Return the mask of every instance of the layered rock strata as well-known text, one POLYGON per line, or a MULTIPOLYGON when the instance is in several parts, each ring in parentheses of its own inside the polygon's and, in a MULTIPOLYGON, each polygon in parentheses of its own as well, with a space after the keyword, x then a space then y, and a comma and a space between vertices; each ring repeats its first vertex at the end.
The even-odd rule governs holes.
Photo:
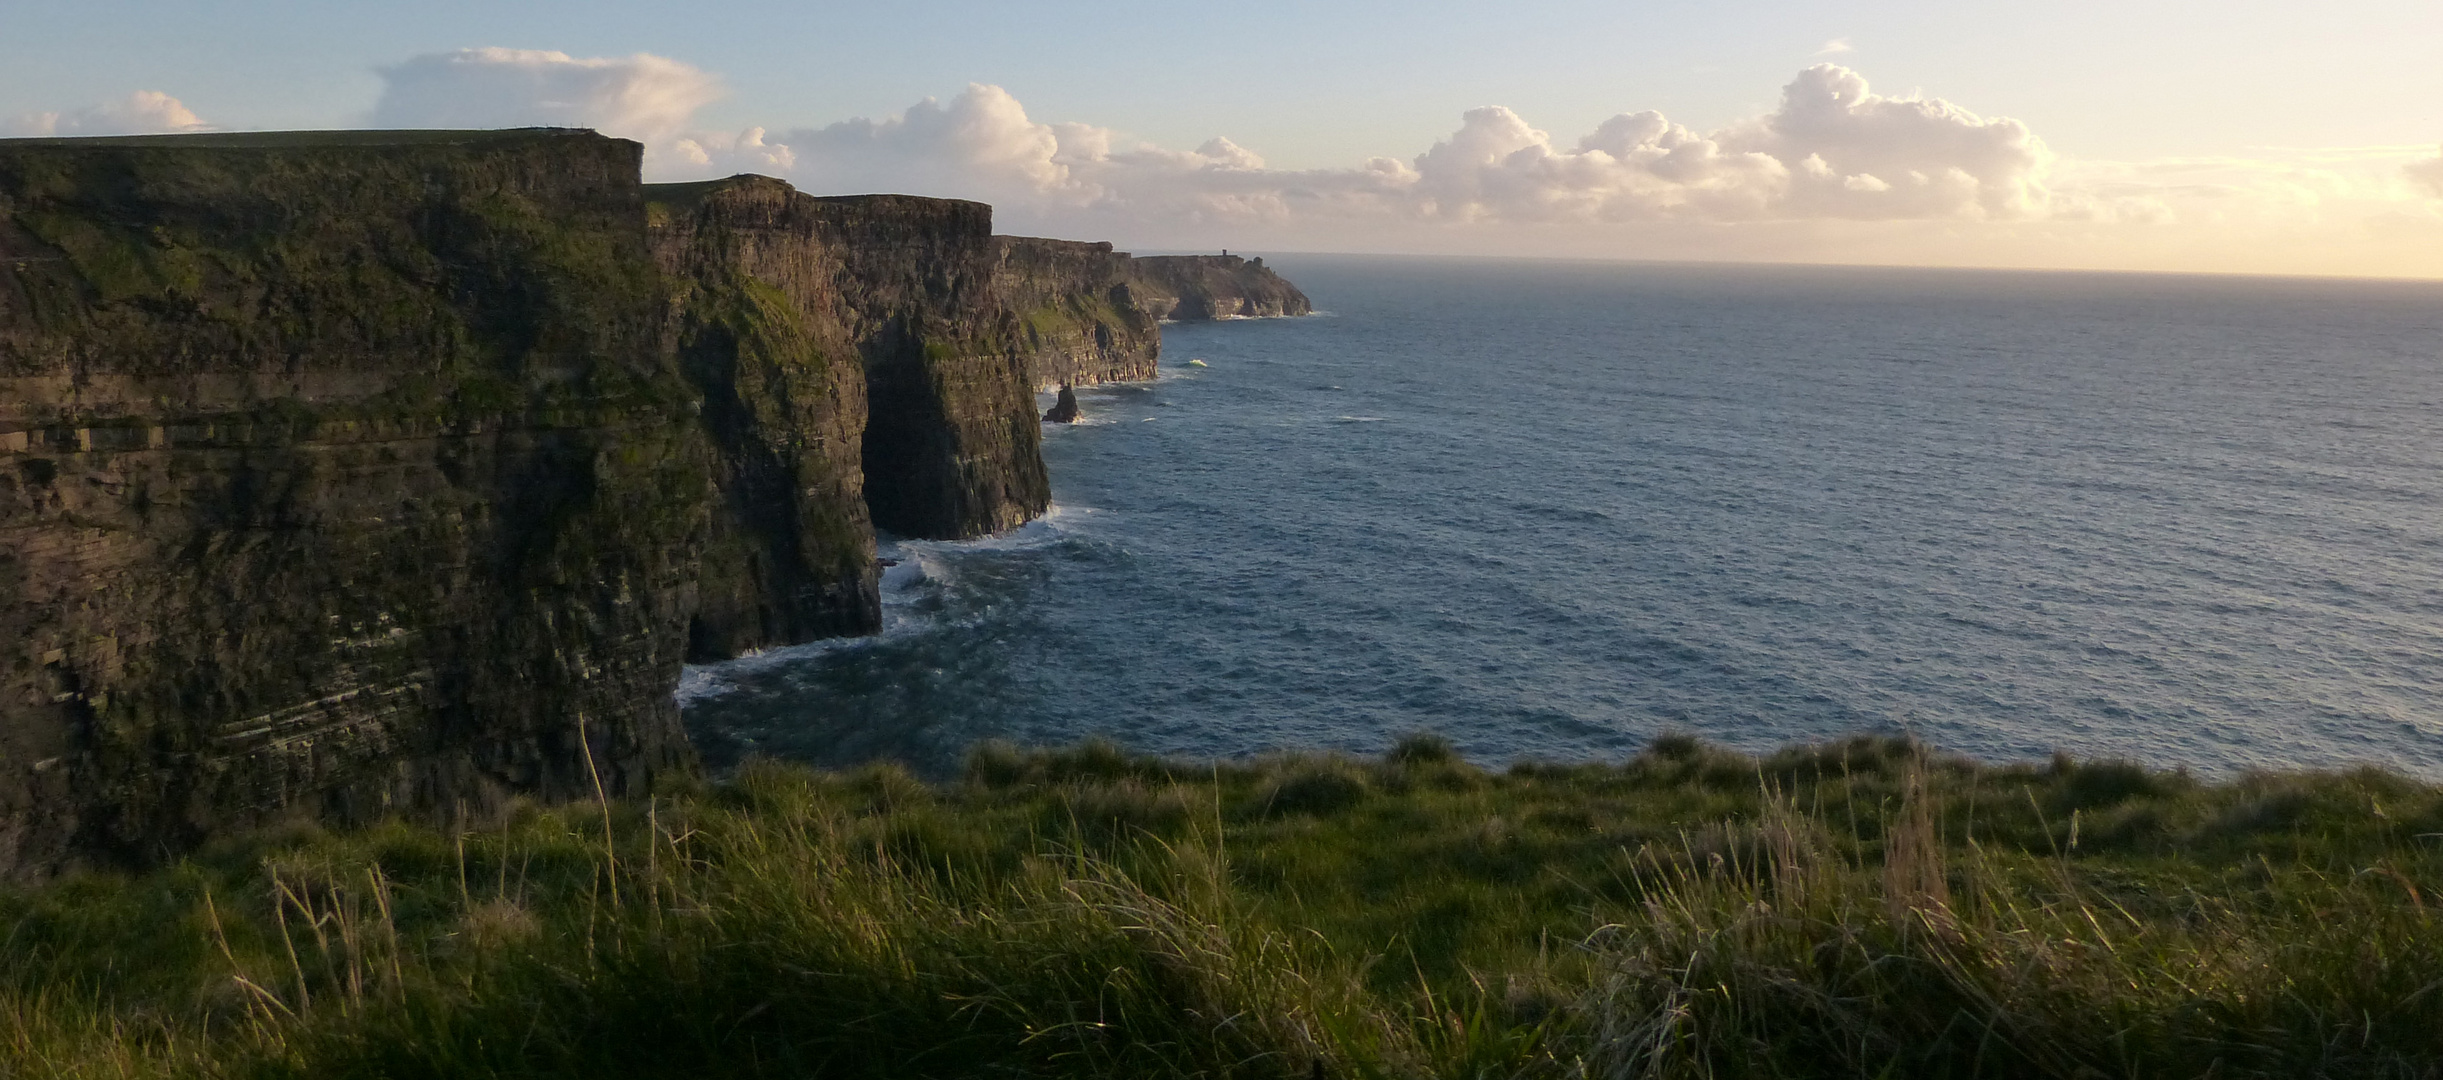
POLYGON ((825 197, 797 196, 821 225, 839 287, 839 317, 862 357, 869 412, 861 446, 865 496, 875 527, 906 537, 966 539, 1014 527, 1042 514, 1050 499, 1027 360, 1017 344, 1016 319, 994 290, 995 255, 990 230, 991 207, 979 203, 892 195, 825 197))
POLYGON ((1302 292, 1262 263, 1261 258, 1251 260, 1229 255, 1199 255, 1191 256, 1149 256, 1134 258, 1130 265, 1132 289, 1142 308, 1157 319, 1175 321, 1296 316, 1312 313, 1312 305, 1302 292))
POLYGON ((411 807, 450 814, 524 792, 551 798, 637 790, 690 757, 669 690, 677 676, 703 524, 704 467, 691 394, 660 353, 662 290, 645 246, 637 144, 576 132, 306 134, 0 142, 0 872, 37 875, 74 857, 138 861, 190 846, 210 832, 291 816, 362 818, 411 807))
POLYGON ((863 359, 843 316, 842 284, 820 206, 776 180, 743 178, 730 182, 649 188, 648 220, 652 250, 672 293, 666 348, 702 397, 715 494, 688 641, 689 659, 709 662, 757 648, 873 631, 880 623, 874 536, 865 500, 862 456, 868 409, 863 359))
POLYGON ((636 144, 575 131, 377 132, 0 141, 0 877, 38 876, 77 862, 142 862, 190 848, 212 833, 287 818, 483 815, 514 792, 552 799, 639 791, 692 761, 671 695, 681 663, 876 628, 875 527, 917 538, 971 538, 1029 521, 1049 504, 1033 391, 1038 382, 1150 377, 1158 340, 1147 281, 1173 317, 1293 312, 1244 266, 1156 272, 1105 245, 991 237, 985 205, 898 196, 815 198, 766 177, 644 187, 636 144))
POLYGON ((1139 381, 1154 378, 1160 344, 1158 321, 1136 298, 1131 256, 1106 242, 1090 243, 1027 237, 995 236, 996 290, 1018 319, 1020 349, 1028 357, 1034 389, 1045 390, 1115 381, 1139 381))
POLYGON ((766 177, 742 176, 710 183, 646 186, 652 248, 673 290, 669 350, 705 398, 704 420, 714 454, 715 503, 689 651, 694 660, 718 659, 756 648, 871 631, 880 625, 873 527, 913 537, 961 540, 1009 528, 1040 515, 1050 500, 1031 389, 1012 314, 994 287, 999 255, 983 204, 899 196, 817 198, 766 177))

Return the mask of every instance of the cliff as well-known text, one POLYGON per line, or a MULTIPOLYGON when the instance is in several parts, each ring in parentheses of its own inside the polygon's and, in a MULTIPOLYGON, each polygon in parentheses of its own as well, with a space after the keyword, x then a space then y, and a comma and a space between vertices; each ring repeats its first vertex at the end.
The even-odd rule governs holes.
POLYGON ((649 243, 672 294, 666 348, 704 398, 702 421, 711 446, 714 499, 687 648, 691 661, 719 660, 756 648, 873 631, 880 622, 873 530, 865 501, 862 459, 868 404, 862 357, 844 322, 836 260, 831 258, 820 207, 776 180, 745 178, 721 183, 650 188, 649 243))
POLYGON ((1230 255, 1200 256, 1149 256, 1135 258, 1130 267, 1134 293, 1142 307, 1156 318, 1177 321, 1307 315, 1313 310, 1305 294, 1263 264, 1261 258, 1250 260, 1230 255))
POLYGON ((672 295, 668 350, 704 397, 716 492, 689 651, 692 659, 711 661, 755 648, 872 631, 880 625, 873 527, 925 538, 965 539, 1016 526, 1042 513, 1050 499, 1031 389, 1010 310, 994 286, 1001 253, 989 234, 990 208, 975 203, 896 196, 816 198, 775 179, 749 175, 715 182, 646 186, 650 243, 672 295))
POLYGON ((895 195, 826 197, 796 196, 817 221, 837 282, 838 316, 862 358, 869 410, 861 449, 865 496, 875 526, 903 536, 950 539, 977 537, 1016 526, 1037 517, 1049 506, 1049 484, 1040 455, 1041 434, 1026 361, 1016 342, 1016 319, 995 293, 989 205, 895 195))
POLYGON ((1170 265, 1090 244, 991 237, 989 206, 902 196, 816 198, 764 177, 649 187, 638 183, 639 146, 577 130, 360 132, 0 141, 0 876, 38 876, 79 861, 139 863, 192 847, 211 833, 285 819, 482 815, 515 792, 550 799, 637 792, 692 761, 671 695, 682 663, 878 628, 875 528, 922 538, 971 538, 1025 523, 1049 504, 1034 386, 1150 376, 1159 338, 1145 283, 1159 280, 1164 313, 1286 313, 1295 291, 1256 264, 1170 265))
POLYGON ((703 525, 705 470, 692 393, 661 355, 662 288, 646 249, 636 145, 578 131, 357 133, 0 141, 0 873, 39 873, 75 855, 139 860, 193 844, 210 831, 291 816, 369 817, 404 807, 478 809, 515 790, 552 798, 639 789, 690 758, 672 699, 703 525))
POLYGON ((1130 254, 1114 251, 1112 245, 1027 237, 994 236, 996 290, 1019 321, 1019 345, 1029 361, 1032 385, 1041 390, 1114 381, 1146 380, 1155 377, 1160 338, 1157 318, 1137 300, 1130 254))

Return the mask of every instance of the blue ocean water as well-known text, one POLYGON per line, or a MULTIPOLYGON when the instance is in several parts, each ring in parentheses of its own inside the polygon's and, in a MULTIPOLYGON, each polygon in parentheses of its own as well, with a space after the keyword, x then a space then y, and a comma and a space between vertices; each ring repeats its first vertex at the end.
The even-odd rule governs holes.
POLYGON ((682 695, 691 732, 716 766, 755 752, 834 765, 887 757, 941 771, 980 737, 1060 744, 1102 734, 1136 749, 1203 757, 1295 747, 1378 751, 1404 731, 1440 731, 1477 759, 1616 757, 1673 728, 1751 750, 1863 731, 1911 731, 1941 747, 1992 759, 2109 754, 2204 770, 2374 762, 2443 777, 2443 284, 2031 273, 1277 257, 1327 316, 1167 327, 1162 380, 1081 393, 1089 423, 1046 432, 1057 510, 1048 520, 985 542, 887 544, 887 632, 690 670, 682 695))

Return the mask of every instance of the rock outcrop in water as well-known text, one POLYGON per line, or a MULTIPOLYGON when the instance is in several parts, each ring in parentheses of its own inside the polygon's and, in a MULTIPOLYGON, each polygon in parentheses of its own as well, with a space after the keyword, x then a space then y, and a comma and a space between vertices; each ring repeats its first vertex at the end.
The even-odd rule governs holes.
POLYGON ((1080 418, 1080 408, 1073 388, 1064 384, 1059 388, 1055 403, 1043 416, 1044 422, 1067 424, 1074 423, 1080 418))
POLYGON ((363 818, 405 808, 479 809, 514 791, 554 798, 638 789, 690 757, 672 698, 701 540, 705 475, 692 395, 660 353, 661 287, 646 251, 636 145, 582 132, 333 134, 0 142, 0 872, 38 873, 74 857, 141 860, 193 845, 210 832, 298 814, 363 818))
MULTIPOLYGON (((992 237, 985 205, 899 196, 813 198, 767 177, 645 187, 636 144, 571 130, 378 132, 0 141, 0 734, 0 876, 40 875, 77 861, 141 862, 191 847, 213 832, 287 818, 483 814, 514 792, 552 799, 638 791, 692 761, 671 695, 682 663, 876 628, 875 527, 935 539, 979 536, 1030 520, 1049 503, 1032 389, 1056 365, 1078 381, 1150 376, 1158 342, 1140 265, 1108 246, 992 237)), ((1228 307, 1202 270, 1195 305, 1165 300, 1169 312, 1228 307)))

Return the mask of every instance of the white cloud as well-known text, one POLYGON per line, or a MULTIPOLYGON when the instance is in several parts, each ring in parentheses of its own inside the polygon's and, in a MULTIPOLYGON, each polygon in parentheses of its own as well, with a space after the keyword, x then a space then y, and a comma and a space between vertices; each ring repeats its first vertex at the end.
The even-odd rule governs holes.
POLYGON ((766 128, 752 127, 736 134, 698 133, 670 140, 666 147, 648 146, 648 171, 668 171, 721 175, 749 172, 778 176, 794 174, 797 156, 789 145, 767 141, 766 128))
POLYGON ((1791 215, 1882 218, 2017 217, 2041 213, 2048 202, 2042 178, 2053 156, 2023 122, 2005 118, 1987 119, 1939 99, 1887 98, 1873 94, 1862 75, 1834 64, 1818 64, 1803 71, 1785 88, 1779 109, 1769 115, 1716 134, 1728 150, 1764 153, 1788 165, 1818 159, 1829 169, 1803 171, 1782 211, 1791 215))
MULTIPOLYGON (((1257 151, 1219 136, 1189 150, 1147 144, 1094 124, 1041 122, 1004 88, 979 84, 891 115, 788 130, 701 131, 693 117, 721 93, 713 75, 660 56, 582 59, 555 52, 478 49, 416 57, 389 70, 375 123, 399 126, 581 125, 645 142, 647 179, 679 181, 753 171, 783 177, 815 193, 899 192, 990 201, 1002 230, 1106 238, 1141 247, 1258 246, 1384 250, 2171 268, 2443 273, 2443 201, 2443 158, 2422 147, 2253 148, 2231 157, 2114 161, 2059 159, 2027 125, 1929 97, 1877 95, 1857 71, 1824 62, 1797 73, 1769 112, 1704 132, 1651 112, 1621 112, 1570 142, 1497 105, 1466 111, 1451 134, 1410 159, 1374 158, 1350 167, 1293 170, 1271 167, 1257 151)), ((1848 39, 1833 39, 1824 54, 1850 52, 1848 39)))
POLYGON ((205 122, 179 100, 161 91, 144 90, 119 99, 72 111, 25 114, 0 125, 0 134, 35 137, 127 135, 190 132, 209 129, 205 122))
POLYGON ((2443 199, 2443 153, 2438 153, 2437 157, 2414 162, 2403 168, 2413 182, 2423 187, 2427 193, 2443 199))
POLYGON ((976 199, 993 203, 1006 216, 1041 218, 1088 211, 1143 220, 1285 219, 1298 208, 1331 202, 1368 204, 1413 182, 1415 174, 1395 163, 1377 160, 1351 170, 1292 171, 1268 169, 1260 155, 1219 136, 1184 152, 1146 144, 1125 145, 1117 132, 1087 124, 1038 122, 1003 88, 977 84, 946 102, 928 99, 891 118, 853 120, 778 136, 795 163, 784 175, 807 190, 827 192, 903 192, 976 199))
POLYGON ((928 98, 895 117, 878 120, 860 118, 791 134, 785 139, 799 158, 798 176, 828 191, 909 190, 1089 199, 1098 193, 1088 181, 1072 175, 1072 167, 1107 155, 1109 133, 1069 124, 1070 150, 1064 155, 1060 130, 1031 120, 1015 97, 996 86, 972 85, 947 103, 928 98))
POLYGON ((1459 132, 1418 159, 1430 211, 1444 216, 1613 220, 1672 217, 1730 220, 1837 218, 1997 218, 2039 215, 2050 201, 2042 179, 2052 156, 2026 126, 2012 119, 1986 119, 1943 101, 1875 96, 1861 76, 1837 65, 1820 64, 1803 71, 1787 86, 1775 112, 1708 134, 1698 134, 1653 112, 1616 115, 1570 150, 1555 149, 1549 137, 1504 108, 1483 108, 1468 113, 1459 132))
POLYGON ((371 117, 375 127, 408 128, 584 127, 652 144, 671 144, 699 108, 723 96, 718 79, 686 63, 648 54, 616 58, 574 58, 558 51, 478 48, 418 56, 379 71, 386 84, 371 117))
POLYGON ((1055 216, 1086 211, 1168 221, 1283 220, 1304 213, 1450 222, 1622 222, 1648 220, 1747 221, 1829 218, 2005 218, 2039 214, 2049 201, 2041 177, 2051 157, 2022 123, 1986 119, 1944 102, 1879 97, 1848 69, 1822 64, 1799 73, 1774 113, 1710 134, 1700 134, 1652 112, 1616 115, 1570 148, 1498 105, 1468 111, 1457 131, 1409 163, 1374 158, 1353 169, 1271 170, 1258 154, 1220 137, 1187 151, 1123 142, 1117 133, 1090 125, 1038 123, 1005 89, 975 84, 947 102, 927 99, 896 116, 848 121, 773 137, 686 135, 648 158, 657 179, 718 174, 726 170, 776 171, 810 190, 907 192, 982 199, 1016 215, 1055 216))
POLYGON ((892 117, 856 119, 774 135, 759 127, 735 134, 688 131, 692 115, 721 92, 715 78, 683 63, 655 56, 579 59, 555 52, 490 48, 420 56, 381 72, 388 84, 372 118, 378 126, 585 126, 647 143, 647 171, 662 180, 750 171, 776 173, 816 192, 893 191, 981 199, 1023 219, 1083 213, 1163 221, 1286 220, 1303 212, 1446 222, 1751 221, 1805 219, 1988 219, 2040 215, 2050 200, 2042 178, 2051 156, 2023 123, 1985 118, 1941 101, 1881 97, 1849 69, 1821 63, 1798 74, 1772 113, 1705 135, 1651 112, 1620 114, 1568 147, 1505 107, 1469 110, 1454 133, 1408 163, 1376 158, 1352 169, 1272 170, 1257 153, 1218 136, 1190 151, 1127 143, 1116 132, 1083 123, 1040 123, 1004 88, 978 84, 945 101, 927 99, 892 117))
POLYGON ((1812 55, 1821 56, 1837 55, 1854 51, 1855 47, 1849 38, 1838 38, 1825 41, 1812 55))

